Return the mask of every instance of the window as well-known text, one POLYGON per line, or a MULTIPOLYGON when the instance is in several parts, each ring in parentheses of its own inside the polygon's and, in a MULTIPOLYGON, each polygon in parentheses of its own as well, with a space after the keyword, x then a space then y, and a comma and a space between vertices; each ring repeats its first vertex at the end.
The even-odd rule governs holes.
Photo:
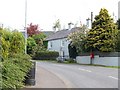
POLYGON ((65 44, 64 40, 61 40, 61 46, 64 47, 64 42, 65 44))

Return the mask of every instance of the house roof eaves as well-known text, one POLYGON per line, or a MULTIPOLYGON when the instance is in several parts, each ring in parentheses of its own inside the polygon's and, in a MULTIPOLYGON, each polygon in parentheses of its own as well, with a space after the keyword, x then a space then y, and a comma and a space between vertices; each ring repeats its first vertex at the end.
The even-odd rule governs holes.
POLYGON ((58 38, 50 39, 46 39, 46 41, 58 40, 59 39, 68 38, 66 37, 61 37, 63 38, 58 38))

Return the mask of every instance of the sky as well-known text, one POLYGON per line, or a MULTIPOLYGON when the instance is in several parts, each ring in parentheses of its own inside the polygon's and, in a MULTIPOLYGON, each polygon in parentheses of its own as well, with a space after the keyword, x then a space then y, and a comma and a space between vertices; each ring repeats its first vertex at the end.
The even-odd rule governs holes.
MULTIPOLYGON (((27 0, 27 16, 26 21, 27 19, 27 25, 31 23, 36 24, 38 24, 40 29, 43 31, 52 31, 52 27, 56 20, 59 19, 61 24, 61 28, 68 28, 67 24, 70 22, 76 23, 80 24, 80 20, 82 24, 86 24, 86 20, 89 16, 90 19, 91 12, 93 12, 93 16, 98 15, 101 8, 106 8, 109 12, 109 13, 112 17, 114 12, 115 20, 117 20, 118 16, 118 1, 120 1, 120 0, 27 0)), ((0 0, 0 12, 1 10, 0 17, 0 25, 4 24, 3 25, 3 26, 11 29, 16 29, 20 30, 24 29, 25 25, 25 0, 0 0)))

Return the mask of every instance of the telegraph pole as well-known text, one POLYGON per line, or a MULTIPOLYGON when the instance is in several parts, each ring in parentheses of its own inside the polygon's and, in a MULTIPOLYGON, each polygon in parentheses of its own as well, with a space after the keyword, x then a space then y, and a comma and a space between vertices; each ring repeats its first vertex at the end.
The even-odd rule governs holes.
POLYGON ((25 0, 25 29, 24 27, 25 31, 25 54, 27 54, 27 26, 26 28, 27 20, 27 0, 25 0))
POLYGON ((91 12, 91 28, 92 30, 92 26, 93 18, 93 12, 91 12))

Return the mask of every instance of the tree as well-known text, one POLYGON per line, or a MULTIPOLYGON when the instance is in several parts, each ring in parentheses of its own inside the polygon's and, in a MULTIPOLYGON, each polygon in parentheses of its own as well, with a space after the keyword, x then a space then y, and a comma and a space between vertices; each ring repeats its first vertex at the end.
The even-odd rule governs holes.
POLYGON ((2 59, 6 60, 8 57, 18 53, 24 53, 24 52, 25 42, 24 44, 25 40, 24 42, 24 36, 22 35, 23 34, 17 31, 15 31, 11 32, 11 31, 6 29, 2 29, 1 31, 0 29, 0 35, 1 47, 0 47, 2 55, 2 57, 1 55, 2 59))
POLYGON ((117 40, 115 40, 116 44, 116 47, 115 48, 117 52, 120 52, 120 19, 118 19, 116 25, 117 23, 118 29, 117 35, 115 39, 117 40))
POLYGON ((10 42, 10 50, 11 54, 22 53, 26 52, 25 51, 24 48, 25 50, 25 42, 23 34, 17 31, 14 31, 13 30, 12 35, 10 42))
POLYGON ((119 31, 120 29, 120 20, 119 18, 117 22, 118 28, 119 31))
POLYGON ((27 32, 28 36, 31 36, 36 35, 40 33, 38 26, 39 25, 33 25, 31 22, 28 28, 27 26, 27 32))
POLYGON ((35 41, 37 45, 36 47, 36 51, 42 50, 46 49, 45 48, 43 41, 45 40, 46 36, 45 34, 41 32, 42 33, 36 34, 38 35, 33 35, 32 37, 35 41))
POLYGON ((86 49, 88 49, 90 51, 102 51, 107 52, 114 51, 115 49, 115 41, 114 43, 115 39, 114 41, 116 35, 117 29, 117 28, 113 20, 110 15, 109 15, 107 10, 103 8, 103 9, 100 10, 99 15, 98 14, 95 18, 95 20, 92 24, 92 29, 90 29, 90 30, 87 34, 87 36, 86 41, 87 41, 85 45, 86 49))
POLYGON ((115 48, 117 52, 120 52, 120 30, 118 30, 117 35, 115 39, 115 45, 116 47, 115 48))
POLYGON ((30 54, 34 54, 34 50, 37 45, 35 41, 32 37, 28 37, 27 40, 27 53, 30 54))
POLYGON ((70 44, 68 46, 69 53, 69 57, 72 59, 76 59, 77 53, 76 47, 70 44))
POLYGON ((53 26, 53 28, 56 32, 56 29, 60 30, 61 28, 60 20, 58 18, 57 22, 56 20, 53 26))
POLYGON ((85 42, 86 34, 85 34, 87 30, 88 32, 88 29, 84 24, 82 27, 78 29, 79 30, 72 33, 68 36, 68 40, 72 41, 71 42, 70 46, 71 44, 71 46, 75 46, 77 50, 78 54, 79 53, 85 52, 85 46, 84 48, 85 44, 86 40, 85 42))

